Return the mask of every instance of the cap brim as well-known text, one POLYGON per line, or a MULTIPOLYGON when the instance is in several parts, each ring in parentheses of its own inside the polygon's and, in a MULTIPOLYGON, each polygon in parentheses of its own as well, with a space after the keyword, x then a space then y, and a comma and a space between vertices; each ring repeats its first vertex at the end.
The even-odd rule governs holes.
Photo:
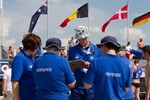
POLYGON ((96 47, 101 48, 101 46, 107 43, 111 43, 117 47, 119 48, 123 47, 118 43, 117 44, 110 41, 107 42, 99 44, 96 45, 98 46, 96 47))
POLYGON ((100 44, 96 44, 98 48, 101 48, 101 45, 100 44))
POLYGON ((64 50, 65 48, 65 46, 59 47, 57 45, 53 44, 46 47, 43 47, 44 50, 47 49, 52 46, 56 46, 59 50, 64 50))
POLYGON ((100 48, 101 48, 101 46, 109 42, 104 42, 106 43, 97 44, 97 47, 100 48))
POLYGON ((123 47, 118 43, 117 44, 113 44, 115 45, 119 48, 123 47))
POLYGON ((61 46, 63 47, 58 47, 58 49, 63 50, 65 49, 65 46, 61 46))

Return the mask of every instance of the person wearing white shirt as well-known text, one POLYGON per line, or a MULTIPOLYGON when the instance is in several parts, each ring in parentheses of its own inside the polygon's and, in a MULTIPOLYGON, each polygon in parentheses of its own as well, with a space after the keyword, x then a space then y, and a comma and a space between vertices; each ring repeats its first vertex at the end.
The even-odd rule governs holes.
POLYGON ((128 59, 130 59, 130 52, 132 49, 130 42, 128 41, 126 46, 125 47, 125 54, 128 59))
POLYGON ((13 96, 12 95, 12 91, 11 78, 11 64, 12 60, 10 60, 9 63, 10 68, 5 71, 4 74, 3 79, 2 90, 3 100, 12 100, 13 96))

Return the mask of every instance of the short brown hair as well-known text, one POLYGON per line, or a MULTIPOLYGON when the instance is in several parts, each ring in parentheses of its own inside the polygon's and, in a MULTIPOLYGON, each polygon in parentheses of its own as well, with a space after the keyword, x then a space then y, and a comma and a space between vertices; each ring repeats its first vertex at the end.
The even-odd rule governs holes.
POLYGON ((103 45, 106 45, 108 49, 112 49, 116 51, 114 52, 118 52, 120 48, 113 44, 114 43, 109 42, 103 45))
POLYGON ((30 33, 30 34, 25 35, 22 41, 24 51, 25 50, 29 50, 33 51, 37 49, 41 44, 41 39, 38 35, 30 33))
POLYGON ((134 64, 136 64, 140 63, 139 59, 135 59, 134 62, 134 64))
POLYGON ((150 45, 145 45, 142 49, 142 50, 145 54, 146 51, 150 56, 150 45))

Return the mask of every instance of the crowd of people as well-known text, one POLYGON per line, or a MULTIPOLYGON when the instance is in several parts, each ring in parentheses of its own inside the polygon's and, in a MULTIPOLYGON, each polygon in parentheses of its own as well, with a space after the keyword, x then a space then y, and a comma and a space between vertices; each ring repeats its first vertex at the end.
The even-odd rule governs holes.
POLYGON ((19 53, 22 48, 23 50, 23 45, 20 45, 19 48, 15 49, 13 49, 11 45, 10 45, 7 51, 8 57, 8 59, 12 59, 19 53))
MULTIPOLYGON (((133 48, 128 40, 126 47, 122 47, 115 37, 111 36, 106 36, 101 39, 99 44, 95 45, 89 39, 89 35, 87 27, 80 25, 75 28, 75 36, 71 38, 68 42, 67 48, 67 52, 65 52, 65 48, 62 44, 60 39, 55 37, 47 39, 45 45, 46 46, 42 48, 47 52, 41 53, 41 44, 42 40, 38 35, 34 34, 27 34, 22 40, 22 45, 19 50, 15 56, 12 53, 12 47, 10 46, 8 50, 9 58, 12 59, 10 65, 11 66, 9 74, 7 73, 4 74, 3 90, 2 93, 4 97, 4 100, 12 100, 9 98, 13 98, 13 100, 140 100, 139 94, 141 85, 140 82, 140 78, 143 70, 139 62, 140 59, 144 59, 147 60, 147 64, 145 68, 145 77, 146 81, 145 84, 147 88, 145 96, 145 100, 149 100, 150 90, 150 45, 144 45, 141 37, 137 44, 137 48, 141 50, 140 54, 142 58, 132 52, 133 48), (77 66, 69 64, 69 61, 75 61, 78 60, 82 60, 84 65, 77 66), (130 62, 131 58, 131 52, 136 57, 133 67, 130 62), (6 83, 6 79, 9 80, 6 83), (9 89, 5 88, 9 86, 9 89), (11 95, 8 94, 11 93, 11 95)), ((136 50, 133 52, 137 52, 136 50)))

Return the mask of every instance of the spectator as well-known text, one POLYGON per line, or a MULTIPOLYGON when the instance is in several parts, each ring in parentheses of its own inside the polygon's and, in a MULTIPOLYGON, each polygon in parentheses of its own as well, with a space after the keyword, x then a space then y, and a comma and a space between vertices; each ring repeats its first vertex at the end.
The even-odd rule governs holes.
POLYGON ((130 42, 128 41, 126 46, 125 47, 125 53, 126 57, 130 60, 130 52, 132 49, 130 42))
POLYGON ((146 87, 146 91, 145 100, 149 100, 150 99, 149 95, 150 97, 150 45, 145 45, 142 49, 142 54, 145 60, 147 60, 147 64, 145 68, 145 82, 147 89, 146 87))
POLYGON ((140 100, 140 95, 139 97, 140 93, 140 89, 141 85, 140 82, 140 78, 142 74, 143 71, 142 68, 139 63, 139 59, 135 59, 137 60, 134 60, 134 66, 132 68, 133 75, 132 80, 132 89, 135 94, 136 98, 136 100, 140 100))
POLYGON ((19 45, 19 47, 16 51, 16 55, 17 54, 19 53, 22 48, 23 50, 23 45, 19 45))
POLYGON ((9 69, 4 72, 3 81, 2 86, 2 90, 3 100, 13 100, 12 90, 11 79, 11 71, 12 71, 11 67, 12 63, 12 58, 11 61, 10 59, 8 63, 9 69))
POLYGON ((85 61, 84 66, 80 66, 82 67, 76 69, 75 67, 77 66, 73 66, 71 67, 74 72, 75 77, 77 82, 76 81, 76 85, 75 88, 71 88, 71 99, 74 100, 92 100, 94 95, 93 94, 93 88, 86 90, 83 85, 83 80, 85 73, 86 73, 89 66, 91 62, 91 61, 100 56, 101 56, 101 52, 99 48, 90 42, 88 36, 89 38, 89 34, 87 28, 87 27, 80 25, 75 28, 75 38, 80 42, 77 45, 71 48, 70 47, 68 58, 69 62, 71 60, 77 60, 81 59, 85 61))
POLYGON ((61 50, 60 52, 60 56, 66 58, 67 60, 67 54, 65 50, 61 50))
POLYGON ((137 43, 137 48, 139 49, 143 48, 144 45, 143 40, 141 37, 137 43))
POLYGON ((72 36, 70 41, 69 39, 67 46, 68 46, 68 50, 69 49, 74 46, 75 46, 74 36, 73 38, 72 36))
POLYGON ((12 88, 13 92, 14 100, 35 100, 35 94, 36 90, 35 89, 35 85, 32 72, 32 68, 34 60, 34 57, 41 43, 41 39, 38 35, 32 34, 27 34, 23 39, 22 41, 23 47, 20 52, 16 55, 12 63, 12 79, 11 77, 12 83, 12 88))
POLYGON ((13 58, 14 56, 13 49, 12 51, 12 46, 9 46, 9 49, 7 51, 9 59, 13 58))
MULTIPOLYGON (((122 60, 123 61, 129 65, 130 67, 131 65, 131 63, 130 62, 124 54, 124 50, 122 48, 118 51, 120 52, 117 52, 117 54, 122 60)), ((135 96, 131 88, 131 87, 130 85, 128 92, 125 93, 125 100, 135 100, 135 96)), ((129 66, 124 66, 127 67, 129 66)))
POLYGON ((74 76, 71 71, 70 67, 67 60, 64 58, 59 56, 60 50, 64 50, 64 47, 61 46, 61 41, 57 38, 51 38, 46 41, 46 46, 42 49, 45 49, 47 52, 42 55, 44 56, 42 56, 36 60, 33 66, 33 76, 34 76, 37 89, 36 95, 36 99, 34 100, 68 100, 69 98, 69 91, 68 86, 70 87, 74 87, 76 82, 74 76))
POLYGON ((84 82, 84 86, 87 90, 88 89, 94 84, 94 100, 102 100, 100 99, 107 100, 124 100, 125 98, 125 92, 127 92, 128 91, 130 86, 131 86, 132 74, 129 64, 124 61, 118 56, 117 57, 116 53, 119 49, 121 47, 116 38, 111 36, 107 36, 101 39, 101 43, 97 45, 97 46, 101 48, 103 55, 92 62, 85 76, 83 82, 84 82))

